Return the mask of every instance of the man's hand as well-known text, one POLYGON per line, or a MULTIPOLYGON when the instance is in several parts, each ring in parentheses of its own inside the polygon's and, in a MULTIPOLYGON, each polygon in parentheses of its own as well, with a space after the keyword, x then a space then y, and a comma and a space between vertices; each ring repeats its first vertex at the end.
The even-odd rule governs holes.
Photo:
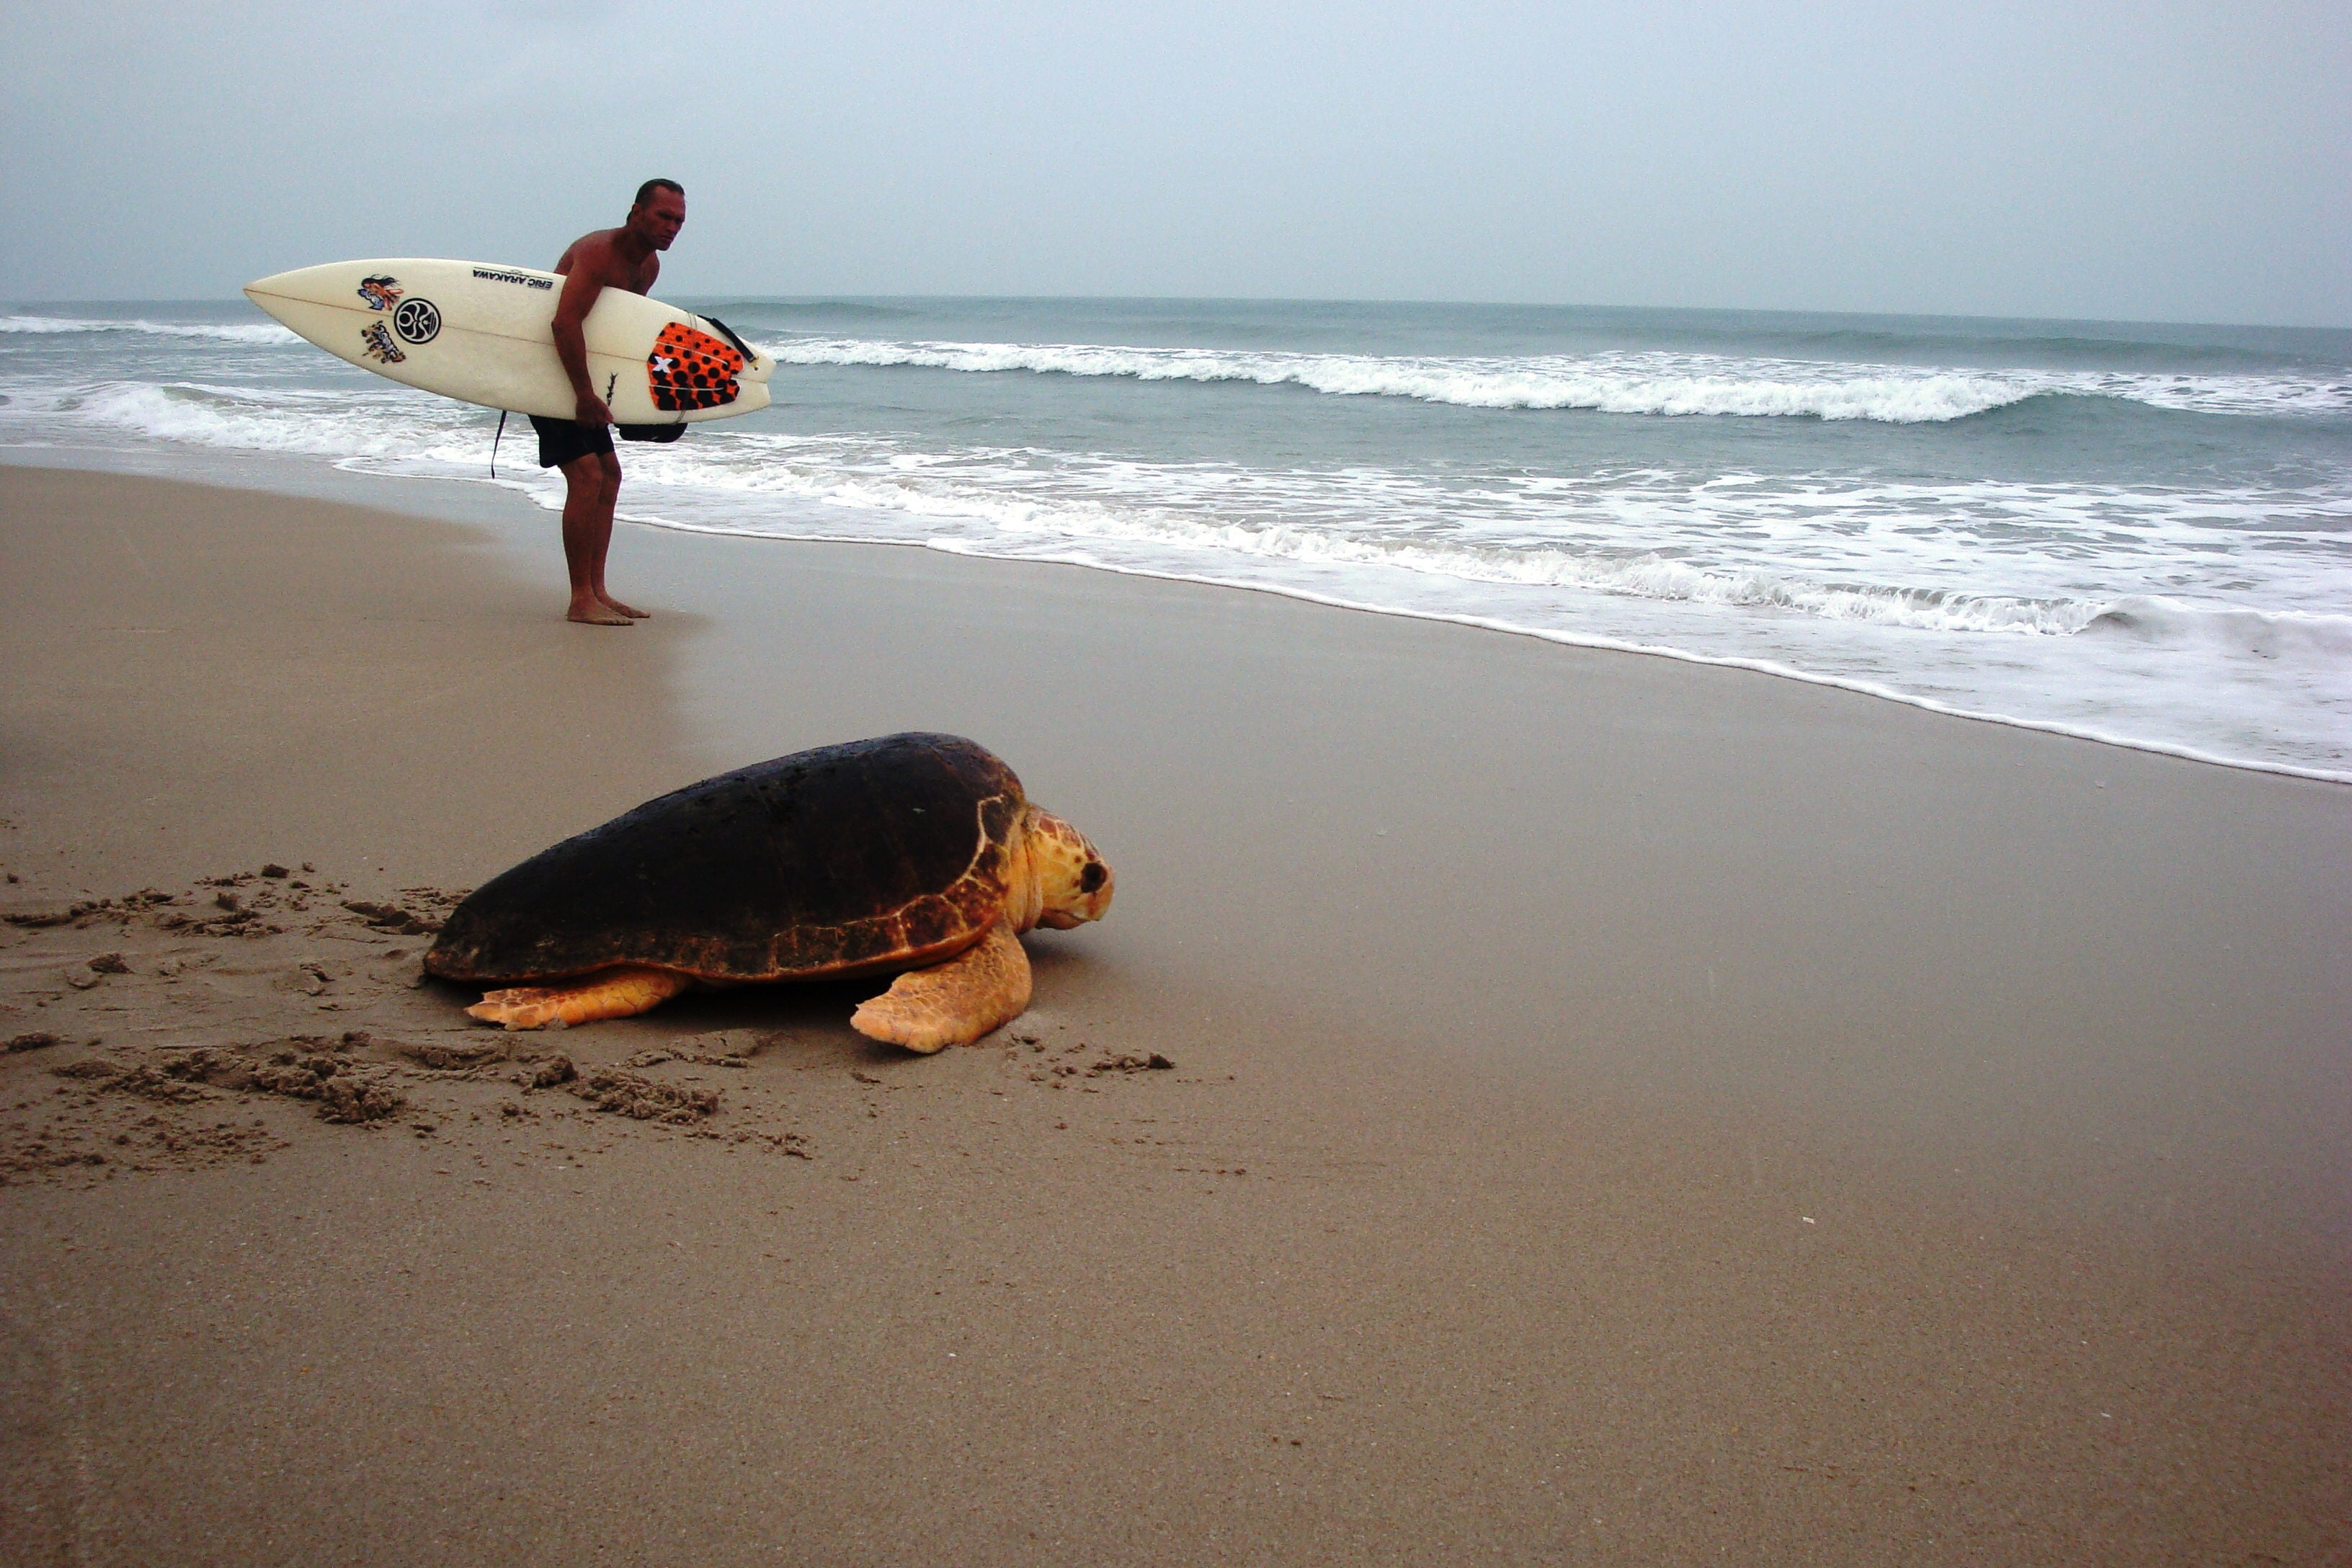
POLYGON ((575 418, 580 425, 591 426, 610 426, 614 421, 608 406, 603 399, 593 392, 581 392, 577 397, 575 418))

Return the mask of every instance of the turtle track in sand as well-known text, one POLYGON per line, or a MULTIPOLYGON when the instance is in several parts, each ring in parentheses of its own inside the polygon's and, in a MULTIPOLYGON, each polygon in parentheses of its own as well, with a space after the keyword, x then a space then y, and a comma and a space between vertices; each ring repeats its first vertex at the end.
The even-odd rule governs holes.
POLYGON ((917 1107, 985 1112, 980 1123, 1013 1141, 1066 1134, 1081 1096, 1126 1095, 1188 1080, 1169 1058, 1103 1044, 1103 1032, 1037 1010, 977 1045, 935 1058, 906 1058, 850 1031, 845 985, 758 989, 681 1001, 647 1018, 524 1037, 480 1027, 462 1015, 470 989, 425 979, 417 962, 461 889, 360 886, 305 864, 274 864, 110 896, 50 891, 38 873, 9 870, 0 901, 0 1186, 84 1185, 268 1163, 338 1139, 390 1137, 415 1147, 432 1173, 488 1185, 546 1164, 554 1143, 569 1168, 632 1140, 665 1141, 712 1153, 780 1153, 810 1177, 858 1178, 881 1167, 914 1168, 943 1157, 923 1139, 950 1137, 917 1107))

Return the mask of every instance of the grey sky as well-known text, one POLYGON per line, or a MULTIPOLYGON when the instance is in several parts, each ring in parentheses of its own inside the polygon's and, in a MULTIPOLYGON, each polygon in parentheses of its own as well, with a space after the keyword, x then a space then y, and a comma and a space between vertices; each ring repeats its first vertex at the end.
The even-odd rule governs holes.
POLYGON ((689 188, 690 222, 667 268, 663 292, 1109 294, 1487 300, 2352 324, 2352 6, 2336 4, 1709 5, 1193 5, 1129 13, 1097 4, 901 5, 194 5, 12 0, 0 16, 0 172, 10 221, 0 245, 0 299, 226 297, 252 276, 326 259, 421 253, 547 265, 578 231, 618 220, 639 178, 669 174, 689 188))

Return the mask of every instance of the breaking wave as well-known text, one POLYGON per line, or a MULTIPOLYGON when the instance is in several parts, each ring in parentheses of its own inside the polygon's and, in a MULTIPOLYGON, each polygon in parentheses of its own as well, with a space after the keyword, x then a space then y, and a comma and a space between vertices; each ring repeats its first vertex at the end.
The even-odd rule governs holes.
POLYGON ((2304 612, 2272 612, 2194 605, 2158 595, 2132 595, 2116 599, 2084 628, 2094 635, 2129 637, 2160 646, 2209 647, 2265 659, 2308 658, 2326 661, 2339 668, 2352 667, 2352 615, 2304 612))
POLYGON ((445 399, 387 384, 361 390, 252 389, 184 383, 108 382, 76 387, 16 392, 8 400, 9 425, 61 419, 70 425, 204 447, 328 458, 431 458, 454 462, 478 462, 481 445, 471 412, 445 399))
MULTIPOLYGON (((2093 550, 2123 579, 2179 553, 2236 558, 2239 573, 2263 572, 2242 530, 2259 523, 2264 548, 2328 549, 2352 521, 2352 494, 2333 486, 2302 492, 1799 477, 1717 476, 1703 483, 1673 472, 1465 476, 1452 484, 1385 469, 1277 470, 1216 462, 1145 463, 1106 456, 981 446, 925 454, 880 437, 815 437, 706 430, 689 444, 631 451, 632 493, 658 486, 664 507, 719 510, 743 531, 766 531, 755 518, 778 501, 826 510, 852 537, 862 530, 837 510, 972 531, 971 542, 1036 549, 1055 541, 1141 548, 1175 559, 1243 558, 1341 568, 1371 567, 1485 585, 1577 590, 1688 605, 1754 607, 1827 621, 1946 633, 2069 637, 2087 630, 2162 640, 2207 634, 2218 614, 2161 598, 2082 593, 2077 561, 2093 550)), ((55 420, 188 445, 479 474, 489 447, 481 413, 394 384, 328 391, 111 382, 12 398, 5 423, 55 420)), ((2352 657, 2344 617, 2244 613, 2226 638, 2255 653, 2274 643, 2322 657, 2352 657)))
POLYGON ((780 363, 803 365, 910 366, 982 374, 1014 372, 1161 381, 1294 385, 1328 395, 1401 397, 1473 408, 1591 411, 1624 415, 1773 416, 1914 424, 1960 420, 2038 396, 2053 395, 2120 398, 2173 411, 2238 415, 2326 415, 2352 411, 2352 383, 2311 378, 2014 370, 1974 371, 1889 364, 1856 364, 1654 352, 1513 357, 1395 356, 1172 348, 819 338, 765 344, 780 363))
POLYGON ((175 323, 140 319, 89 319, 11 315, 0 316, 0 334, 58 335, 108 333, 135 333, 165 338, 210 340, 257 345, 294 344, 301 342, 298 335, 274 322, 241 323, 175 323))
MULTIPOLYGON (((1517 507, 1494 506, 1489 541, 1408 536, 1408 520, 1429 512, 1440 498, 1393 475, 1294 476, 1302 493, 1291 502, 1245 475, 1207 465, 1141 474, 1123 463, 1090 478, 1062 466, 1049 491, 1008 452, 974 465, 913 464, 827 442, 745 436, 737 440, 784 448, 720 463, 668 451, 637 459, 646 481, 684 490, 782 500, 982 528, 980 542, 1035 547, 1061 542, 1141 546, 1161 559, 1251 559, 1320 566, 1380 568, 1477 584, 1581 590, 1656 601, 1768 609, 1833 622, 1945 633, 2066 637, 2096 626, 2156 637, 2187 635, 2211 615, 2252 616, 2229 632, 2248 651, 2300 637, 2307 617, 2210 611, 2154 598, 1986 593, 1898 584, 1903 577, 1936 577, 1957 557, 1982 563, 1985 537, 2016 527, 2044 498, 2002 487, 1863 486, 1832 495, 1819 488, 1741 500, 1668 476, 1618 485, 1605 522, 1574 516, 1579 500, 1534 486, 1517 507), (1874 564, 1895 582, 1874 582, 1727 557, 1718 542, 1710 559, 1689 559, 1732 518, 1777 529, 1806 518, 1836 536, 1844 560, 1874 564), (1335 488, 1350 494, 1349 524, 1314 518, 1305 502, 1310 485, 1332 506, 1335 488), (1912 542, 1929 508, 1944 511, 1942 537, 1922 547, 1912 542), (1906 541, 1890 541, 1864 516, 1906 518, 1906 541), (1634 536, 1675 540, 1667 550, 1630 548, 1634 536), (1540 507, 1553 539, 1532 534, 1540 507)), ((2103 497, 2067 496, 2074 510, 2033 521, 2173 537, 2192 525, 2182 516, 2226 514, 2235 497, 2148 497, 2117 489, 2103 497), (2093 522, 2081 514, 2100 500, 2106 513, 2093 522)), ((2311 497, 2317 514, 2352 513, 2352 500, 2311 497)), ((2333 647, 2323 629, 2301 644, 2315 655, 2333 647)))

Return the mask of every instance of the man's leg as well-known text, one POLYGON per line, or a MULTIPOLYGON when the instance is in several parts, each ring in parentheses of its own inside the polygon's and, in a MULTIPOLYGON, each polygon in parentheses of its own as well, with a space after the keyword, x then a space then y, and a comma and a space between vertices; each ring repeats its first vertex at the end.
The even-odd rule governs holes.
POLYGON ((604 591, 603 578, 612 532, 619 480, 617 456, 608 451, 586 453, 562 465, 568 489, 562 517, 562 536, 572 592, 569 620, 599 626, 627 626, 638 613, 611 601, 604 591))
POLYGON ((598 540, 592 565, 592 582, 595 595, 604 607, 631 618, 649 618, 650 613, 635 608, 614 598, 606 588, 604 578, 605 560, 613 528, 621 477, 621 467, 615 453, 608 451, 601 455, 605 469, 605 487, 602 506, 602 532, 598 540))

